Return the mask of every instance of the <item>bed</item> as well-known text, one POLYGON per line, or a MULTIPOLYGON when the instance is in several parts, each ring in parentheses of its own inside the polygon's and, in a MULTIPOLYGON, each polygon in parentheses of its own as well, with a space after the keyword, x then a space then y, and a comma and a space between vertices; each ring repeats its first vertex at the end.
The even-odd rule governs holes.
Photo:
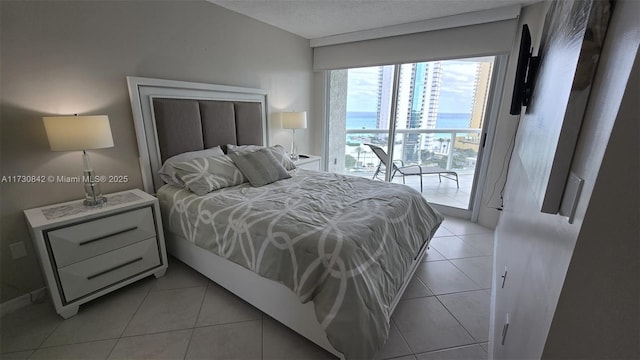
POLYGON ((293 169, 281 180, 259 187, 243 182, 198 195, 180 186, 166 185, 158 175, 162 164, 174 155, 225 145, 260 145, 268 147, 267 94, 263 90, 167 80, 127 77, 138 142, 145 191, 156 194, 160 200, 168 252, 210 279, 339 358, 372 358, 388 337, 390 317, 422 258, 431 238, 444 218, 427 204, 418 192, 408 187, 341 175, 293 169))

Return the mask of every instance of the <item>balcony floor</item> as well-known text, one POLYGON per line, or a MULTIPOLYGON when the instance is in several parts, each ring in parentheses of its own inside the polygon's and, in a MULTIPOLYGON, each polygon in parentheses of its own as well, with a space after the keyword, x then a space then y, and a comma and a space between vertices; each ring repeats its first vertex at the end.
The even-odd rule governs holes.
MULTIPOLYGON (((433 174, 427 175, 423 175, 423 189, 422 194, 424 198, 431 203, 438 204, 461 209, 468 209, 471 193, 473 183, 474 173, 459 173, 459 182, 460 188, 458 189, 454 180, 443 178, 440 183, 437 175, 433 174)), ((406 185, 410 186, 420 192, 420 180, 418 176, 409 176, 405 178, 406 185)), ((369 169, 363 169, 359 171, 354 171, 347 173, 350 175, 372 178, 374 171, 369 169)), ((403 181, 402 176, 396 176, 392 182, 402 184, 403 181)))

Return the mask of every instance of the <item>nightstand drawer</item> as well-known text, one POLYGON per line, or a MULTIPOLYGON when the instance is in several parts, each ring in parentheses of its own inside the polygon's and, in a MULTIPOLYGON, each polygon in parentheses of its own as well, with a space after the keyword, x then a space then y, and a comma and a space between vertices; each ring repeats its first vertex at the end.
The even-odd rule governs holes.
POLYGON ((61 268, 66 266, 92 257, 110 251, 156 236, 155 224, 151 207, 146 207, 131 211, 47 232, 46 236, 50 244, 57 268, 61 268))
POLYGON ((160 259, 156 237, 131 245, 58 269, 59 278, 62 286, 65 300, 68 303, 82 296, 138 274, 160 265, 160 259))

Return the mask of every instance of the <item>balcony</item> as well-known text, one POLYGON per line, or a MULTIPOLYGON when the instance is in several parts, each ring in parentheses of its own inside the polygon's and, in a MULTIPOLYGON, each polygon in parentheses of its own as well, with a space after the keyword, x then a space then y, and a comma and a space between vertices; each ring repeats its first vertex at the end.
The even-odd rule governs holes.
MULTIPOLYGON (((441 183, 437 175, 423 175, 423 190, 422 194, 429 202, 468 210, 472 191, 480 142, 480 129, 397 129, 395 136, 393 160, 401 160, 406 165, 436 166, 458 172, 460 189, 453 180, 442 178, 441 183)), ((378 158, 363 144, 370 143, 375 144, 388 151, 388 130, 346 130, 345 166, 343 173, 358 176, 372 178, 379 163, 378 158)), ((405 179, 407 185, 420 191, 420 179, 416 176, 410 176, 405 179)), ((399 176, 393 179, 393 183, 402 183, 403 179, 399 176)), ((383 173, 379 178, 385 178, 383 173)))

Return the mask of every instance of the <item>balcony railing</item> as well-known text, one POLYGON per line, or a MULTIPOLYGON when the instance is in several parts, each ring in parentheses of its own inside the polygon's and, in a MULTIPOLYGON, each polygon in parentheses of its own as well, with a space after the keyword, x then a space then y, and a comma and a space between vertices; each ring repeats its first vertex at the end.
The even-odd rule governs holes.
MULTIPOLYGON (((432 139, 413 139, 422 145, 418 150, 426 150, 432 153, 436 157, 443 159, 446 155, 446 164, 440 164, 440 166, 452 171, 452 169, 473 172, 475 168, 475 163, 480 144, 480 138, 481 129, 474 128, 454 129, 397 129, 394 144, 394 160, 402 159, 406 165, 413 163, 420 164, 424 161, 419 155, 417 162, 414 156, 405 153, 405 144, 408 134, 433 135, 432 139), (466 157, 466 162, 470 162, 468 168, 460 168, 460 165, 454 162, 454 157, 456 150, 460 158, 465 158, 463 153, 467 153, 472 156, 466 157), (413 158, 413 161, 406 161, 413 158), (464 134, 464 136, 458 136, 464 134)), ((346 129, 347 145, 346 154, 353 155, 354 149, 348 149, 354 147, 353 143, 358 142, 360 146, 365 143, 373 143, 380 146, 388 151, 387 138, 383 135, 388 135, 388 129, 346 129)), ((356 162, 356 167, 360 166, 356 162)))

